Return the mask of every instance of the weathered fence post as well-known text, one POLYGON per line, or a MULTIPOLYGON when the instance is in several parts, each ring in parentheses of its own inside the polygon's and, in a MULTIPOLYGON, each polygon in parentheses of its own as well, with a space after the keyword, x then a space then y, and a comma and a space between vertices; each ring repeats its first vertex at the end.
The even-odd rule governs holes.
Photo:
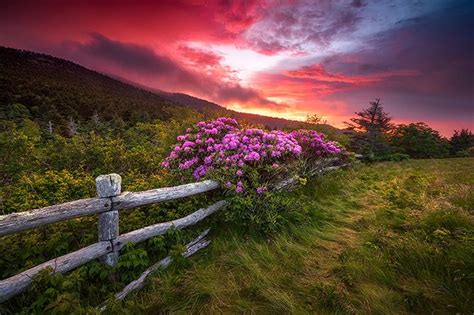
POLYGON ((121 176, 117 174, 110 174, 106 175, 101 175, 96 178, 96 183, 97 193, 99 198, 108 198, 110 201, 110 210, 99 214, 98 227, 98 237, 99 241, 110 241, 112 246, 113 252, 105 255, 101 258, 102 262, 110 266, 116 266, 118 261, 118 256, 119 252, 113 248, 113 243, 119 234, 119 215, 118 210, 115 209, 112 201, 112 197, 117 196, 121 194, 121 176))

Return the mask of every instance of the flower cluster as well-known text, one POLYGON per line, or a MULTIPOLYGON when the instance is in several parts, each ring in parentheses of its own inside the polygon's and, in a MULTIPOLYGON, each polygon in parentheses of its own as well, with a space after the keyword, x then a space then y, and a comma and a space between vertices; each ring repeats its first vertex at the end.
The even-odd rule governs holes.
POLYGON ((290 133, 296 139, 303 149, 303 155, 307 158, 315 158, 324 157, 332 155, 336 155, 341 153, 341 149, 336 142, 324 140, 324 134, 321 134, 313 130, 298 130, 290 133))
MULTIPOLYGON (((185 134, 177 137, 177 144, 162 164, 164 168, 192 173, 193 177, 198 181, 212 170, 220 170, 226 173, 228 179, 224 186, 235 189, 238 194, 245 191, 246 174, 248 170, 271 165, 271 169, 277 169, 280 165, 293 160, 303 155, 307 156, 320 157, 340 153, 340 150, 334 142, 325 142, 323 136, 313 131, 301 130, 289 133, 277 130, 269 131, 252 128, 242 130, 234 119, 222 117, 210 122, 199 122, 192 128, 188 128, 185 134)), ((267 192, 267 186, 259 185, 255 190, 259 195, 267 192)))

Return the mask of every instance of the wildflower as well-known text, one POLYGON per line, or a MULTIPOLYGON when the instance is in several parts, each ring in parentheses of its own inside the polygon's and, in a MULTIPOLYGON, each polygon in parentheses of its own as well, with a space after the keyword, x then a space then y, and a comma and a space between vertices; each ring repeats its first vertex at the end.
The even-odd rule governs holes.
POLYGON ((244 190, 243 183, 240 181, 238 181, 236 187, 236 192, 238 193, 242 193, 244 190))
POLYGON ((267 191, 267 188, 262 186, 263 187, 258 187, 256 190, 257 194, 262 194, 267 191))
MULTIPOLYGON (((325 141, 323 135, 311 130, 299 130, 288 133, 280 130, 266 131, 257 128, 241 129, 235 119, 221 117, 213 121, 205 122, 198 122, 195 127, 186 129, 186 133, 176 138, 178 142, 165 160, 161 164, 163 168, 185 171, 190 170, 195 179, 199 180, 207 174, 210 169, 221 169, 229 179, 224 186, 228 188, 234 187, 230 178, 236 176, 240 179, 235 186, 235 191, 240 194, 245 191, 243 181, 247 180, 245 171, 249 166, 259 171, 261 166, 270 165, 273 170, 280 168, 283 163, 290 162, 300 156, 306 159, 319 159, 327 156, 341 154, 341 149, 336 142, 325 141)), ((267 191, 267 187, 255 185, 257 193, 261 194, 267 191)))

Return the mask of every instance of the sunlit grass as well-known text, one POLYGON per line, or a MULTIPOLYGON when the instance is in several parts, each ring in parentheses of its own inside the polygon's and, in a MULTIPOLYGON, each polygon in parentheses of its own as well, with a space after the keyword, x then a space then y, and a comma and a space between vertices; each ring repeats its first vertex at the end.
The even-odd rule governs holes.
POLYGON ((149 306, 148 311, 153 314, 158 311, 182 313, 245 313, 272 314, 295 313, 341 314, 360 313, 387 314, 422 313, 472 313, 474 309, 474 228, 473 210, 474 159, 447 159, 443 160, 421 160, 363 166, 339 172, 311 181, 304 187, 294 192, 291 197, 309 212, 308 221, 271 238, 260 238, 228 229, 214 232, 212 245, 196 257, 185 267, 175 267, 156 275, 146 289, 131 298, 133 302, 149 306))

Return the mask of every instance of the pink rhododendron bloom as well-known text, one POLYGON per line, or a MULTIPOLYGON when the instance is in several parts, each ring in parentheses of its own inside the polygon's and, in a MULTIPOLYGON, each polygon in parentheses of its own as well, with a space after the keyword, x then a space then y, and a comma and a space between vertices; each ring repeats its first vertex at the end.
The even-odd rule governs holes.
MULTIPOLYGON (((228 188, 232 187, 231 181, 234 176, 238 176, 240 180, 236 185, 235 191, 241 194, 244 190, 244 183, 248 184, 245 174, 250 174, 246 171, 267 165, 271 165, 273 169, 279 168, 281 164, 290 163, 298 158, 311 159, 319 159, 329 156, 341 154, 341 149, 336 142, 326 142, 323 135, 311 130, 300 130, 287 133, 280 130, 267 131, 255 128, 241 129, 238 123, 232 118, 221 117, 213 121, 205 122, 199 122, 192 128, 186 129, 186 134, 177 137, 178 142, 162 164, 163 168, 185 172, 189 172, 197 181, 208 174, 211 169, 222 170, 229 180, 224 184, 228 188)), ((260 194, 266 191, 266 186, 259 186, 255 191, 260 194)))
POLYGON ((244 190, 243 183, 240 181, 238 181, 236 187, 236 192, 238 193, 242 193, 244 190))

